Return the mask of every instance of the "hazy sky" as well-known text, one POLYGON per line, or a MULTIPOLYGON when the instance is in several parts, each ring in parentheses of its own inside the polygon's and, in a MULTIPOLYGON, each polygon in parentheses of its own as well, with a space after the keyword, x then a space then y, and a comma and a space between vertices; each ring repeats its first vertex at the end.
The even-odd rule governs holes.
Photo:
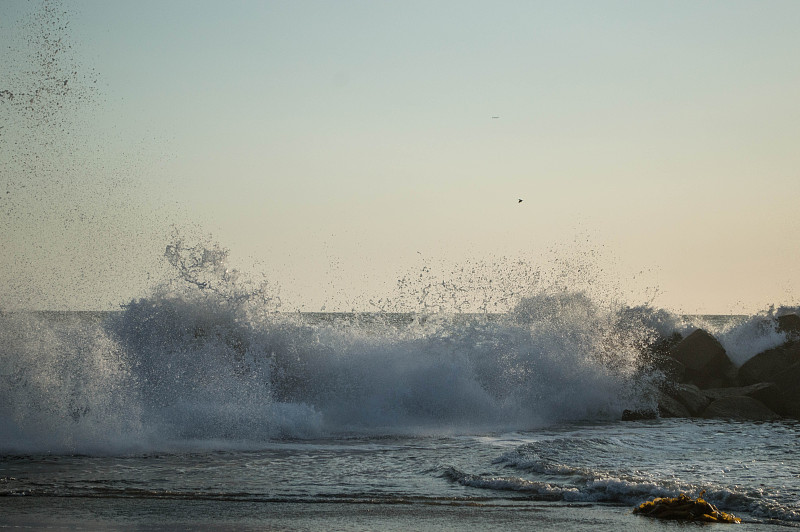
POLYGON ((36 115, 0 95, 0 213, 0 308, 110 308, 142 293, 158 277, 172 225, 185 235, 212 234, 241 270, 263 273, 278 285, 287 307, 346 308, 352 301, 389 296, 398 279, 424 273, 438 280, 465 266, 488 273, 518 259, 549 274, 560 268, 589 268, 597 283, 636 299, 655 295, 654 305, 682 312, 754 312, 773 304, 800 304, 800 163, 800 1, 783 1, 327 1, 236 2, 63 0, 58 2, 7 0, 0 3, 0 43, 3 53, 0 89, 22 94, 41 83, 28 66, 43 41, 33 38, 52 17, 64 23, 52 29, 70 48, 45 40, 74 92, 52 95, 40 105, 66 102, 56 118, 36 115), (42 5, 57 9, 42 19, 42 5))

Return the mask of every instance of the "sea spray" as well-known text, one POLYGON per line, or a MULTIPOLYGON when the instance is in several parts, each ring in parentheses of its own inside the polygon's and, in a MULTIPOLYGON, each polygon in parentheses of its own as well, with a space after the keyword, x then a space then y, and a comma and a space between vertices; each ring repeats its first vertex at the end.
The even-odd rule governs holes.
POLYGON ((148 425, 157 428, 163 440, 205 439, 260 440, 283 436, 310 436, 316 434, 317 415, 303 403, 283 404, 273 400, 271 379, 273 354, 280 341, 271 335, 276 299, 269 295, 267 283, 254 284, 240 278, 238 272, 227 267, 227 251, 217 246, 187 246, 179 239, 165 248, 165 257, 175 269, 177 278, 158 287, 152 296, 132 301, 106 323, 110 335, 123 346, 130 362, 136 384, 143 398, 142 407, 148 425))
POLYGON ((103 316, 86 313, 1 313, 0 318, 0 448, 17 452, 72 452, 95 453, 122 449, 140 439, 142 431, 139 391, 135 384, 123 350, 107 335, 101 322, 103 316))
POLYGON ((652 325, 653 314, 597 301, 585 292, 537 284, 507 312, 452 313, 441 310, 420 314, 379 313, 364 315, 280 313, 280 301, 271 285, 251 282, 227 266, 227 251, 209 243, 189 245, 178 238, 166 248, 165 256, 176 272, 173 280, 153 288, 152 293, 94 321, 37 322, 22 334, 16 322, 31 318, 16 314, 4 323, 2 390, 4 435, 0 447, 13 450, 71 449, 77 452, 123 452, 127 450, 240 446, 286 437, 314 438, 345 433, 367 434, 466 433, 511 429, 527 429, 559 422, 589 419, 618 419, 623 409, 651 406, 651 389, 659 375, 646 372, 640 356, 659 335, 652 325))
POLYGON ((777 308, 771 307, 765 311, 751 316, 742 316, 735 320, 730 320, 720 326, 709 326, 710 330, 719 340, 734 364, 739 366, 757 354, 783 344, 788 339, 785 331, 781 331, 778 326, 778 317, 788 314, 800 314, 800 308, 782 306, 777 308))

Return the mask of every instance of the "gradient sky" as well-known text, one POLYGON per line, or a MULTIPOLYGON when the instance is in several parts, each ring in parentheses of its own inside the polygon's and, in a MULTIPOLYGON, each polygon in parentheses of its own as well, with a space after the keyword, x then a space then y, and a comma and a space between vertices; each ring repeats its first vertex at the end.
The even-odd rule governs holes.
MULTIPOLYGON (((800 305, 800 175, 800 1, 401 1, 304 1, 254 2, 64 0, 58 3, 69 48, 57 58, 92 95, 83 100, 70 93, 61 128, 43 129, 1 100, 0 186, 3 195, 0 308, 111 308, 143 293, 163 271, 162 255, 174 225, 184 235, 209 234, 230 252, 231 263, 245 271, 262 273, 279 286, 286 308, 348 308, 353 302, 389 296, 397 281, 424 269, 443 272, 437 280, 464 266, 490 273, 518 259, 543 271, 587 267, 596 283, 636 303, 652 297, 655 306, 688 313, 756 312, 774 304, 800 305), (28 140, 48 137, 59 148, 33 148, 28 140), (34 155, 45 161, 34 167, 19 160, 34 155)), ((10 53, 4 61, 5 85, 18 92, 36 76, 21 77, 42 1, 7 0, 0 5, 0 45, 10 53)))

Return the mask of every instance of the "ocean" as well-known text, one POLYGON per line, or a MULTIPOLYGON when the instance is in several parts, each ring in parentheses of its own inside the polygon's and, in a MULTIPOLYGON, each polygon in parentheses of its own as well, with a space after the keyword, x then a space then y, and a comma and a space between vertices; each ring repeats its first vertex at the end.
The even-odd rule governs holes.
POLYGON ((680 316, 646 306, 630 307, 598 302, 582 292, 547 290, 520 298, 506 313, 423 312, 297 313, 277 311, 259 289, 237 290, 224 271, 216 281, 188 275, 112 312, 7 312, 0 314, 0 528, 64 530, 565 530, 673 530, 686 526, 631 514, 637 504, 657 496, 698 495, 743 520, 742 530, 800 527, 800 459, 795 452, 800 432, 797 421, 754 423, 693 419, 620 420, 623 409, 654 407, 652 390, 664 377, 642 362, 642 349, 656 338, 702 327, 718 337, 736 364, 786 339, 770 319, 783 308, 752 316, 680 316))
MULTIPOLYGON (((0 199, 8 300, 0 302, 0 530, 564 531, 677 530, 730 526, 750 531, 800 527, 800 422, 787 420, 759 423, 696 419, 621 420, 623 410, 653 410, 656 388, 666 379, 642 355, 658 340, 704 328, 718 339, 736 365, 787 340, 774 318, 798 308, 772 308, 747 316, 683 316, 647 304, 629 306, 593 277, 594 250, 557 260, 549 273, 533 265, 518 284, 516 274, 475 272, 481 264, 459 265, 455 280, 432 277, 426 262, 383 299, 352 293, 362 312, 289 312, 277 291, 228 269, 220 246, 187 246, 176 232, 164 255, 176 275, 111 312, 18 311, 39 292, 35 281, 71 273, 50 287, 72 287, 58 308, 80 297, 103 304, 112 296, 92 272, 153 271, 139 246, 171 224, 225 225, 243 240, 262 233, 278 268, 282 253, 297 252, 292 264, 317 269, 299 238, 319 239, 319 256, 345 271, 335 252, 388 250, 402 230, 406 247, 438 220, 448 222, 440 238, 419 238, 418 261, 435 241, 467 251, 497 237, 499 249, 558 238, 557 226, 622 227, 622 219, 662 226, 662 232, 634 231, 622 239, 673 251, 690 250, 711 272, 755 249, 791 247, 796 225, 784 223, 796 184, 776 161, 756 158, 790 153, 778 116, 758 112, 748 86, 771 95, 764 111, 784 111, 780 94, 793 106, 793 68, 772 50, 792 50, 789 33, 769 17, 748 22, 748 38, 707 32, 706 19, 739 30, 731 15, 780 12, 753 3, 701 5, 700 18, 670 11, 661 30, 630 3, 559 19, 555 1, 538 16, 515 17, 509 5, 495 10, 504 20, 541 19, 541 29, 484 21, 471 7, 452 20, 453 6, 443 6, 444 25, 427 15, 387 16, 383 34, 379 2, 336 7, 332 21, 319 4, 251 2, 261 8, 237 26, 243 8, 151 3, 130 21, 96 2, 4 2, 0 199), (631 513, 647 499, 684 494, 703 498, 742 519, 741 525, 667 523, 631 513), (536 78, 515 67, 510 83, 501 72, 510 62, 472 38, 495 26, 536 78), (711 178, 682 198, 672 176, 694 176, 717 164, 698 155, 705 151, 723 162, 724 188, 711 178), (484 127, 469 95, 501 103, 513 116, 484 127), (514 161, 526 138, 537 140, 536 182, 520 176, 533 155, 514 161), (669 164, 632 187, 625 185, 657 150, 669 164), (651 96, 659 78, 684 80, 693 92, 651 96), (781 222, 782 239, 766 240, 751 219, 781 222), (498 185, 522 187, 500 203, 480 201, 498 185), (702 120, 707 146, 677 135, 702 120), (568 105, 575 95, 577 110, 563 125, 553 102, 568 105), (677 146, 645 135, 653 125, 679 140, 677 146), (717 135, 704 124, 737 124, 735 136, 717 135), (541 212, 526 220, 508 216, 506 205, 541 212), (675 101, 681 108, 641 113, 650 104, 675 101), (630 36, 614 10, 636 15, 630 36), (587 65, 600 81, 599 93, 582 78, 587 65), (619 77, 647 57, 649 72, 619 77), (731 88, 727 109, 714 100, 722 86, 731 88), (327 222, 353 206, 348 196, 364 203, 333 225, 327 222), (712 245, 686 238, 699 225, 712 245), (706 73, 741 72, 748 78, 707 78, 706 73), (716 210, 748 214, 731 225, 716 210), (676 35, 688 57, 664 47, 676 35), (415 214, 448 202, 459 210, 415 214), (389 231, 361 231, 379 217, 389 231), (621 205, 636 205, 625 217, 607 214, 621 205), (463 20, 482 29, 459 38, 463 20), (591 180, 604 184, 600 189, 569 190, 591 180), (102 19, 124 21, 124 31, 109 28, 102 19), (624 101, 628 110, 616 116, 612 100, 624 101), (590 162, 564 165, 565 153, 590 162), (579 87, 550 99, 561 84, 579 87), (634 153, 622 174, 617 158, 634 153), (445 165, 447 176, 424 183, 445 165), (767 201, 780 193, 784 211, 767 201), (444 127, 468 128, 455 138, 444 127), (423 80, 425 91, 403 87, 423 80), (782 69, 768 79, 770 63, 782 69), (479 182, 489 170, 491 187, 479 182)), ((760 258, 785 272, 791 255, 760 258)), ((134 280, 120 278, 109 291, 127 293, 134 280)))

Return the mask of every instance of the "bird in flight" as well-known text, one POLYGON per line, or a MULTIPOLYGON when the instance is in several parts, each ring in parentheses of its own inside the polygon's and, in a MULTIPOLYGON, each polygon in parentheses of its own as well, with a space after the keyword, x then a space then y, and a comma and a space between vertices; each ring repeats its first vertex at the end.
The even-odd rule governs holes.
POLYGON ((523 201, 523 199, 518 199, 518 203, 522 203, 523 201))

